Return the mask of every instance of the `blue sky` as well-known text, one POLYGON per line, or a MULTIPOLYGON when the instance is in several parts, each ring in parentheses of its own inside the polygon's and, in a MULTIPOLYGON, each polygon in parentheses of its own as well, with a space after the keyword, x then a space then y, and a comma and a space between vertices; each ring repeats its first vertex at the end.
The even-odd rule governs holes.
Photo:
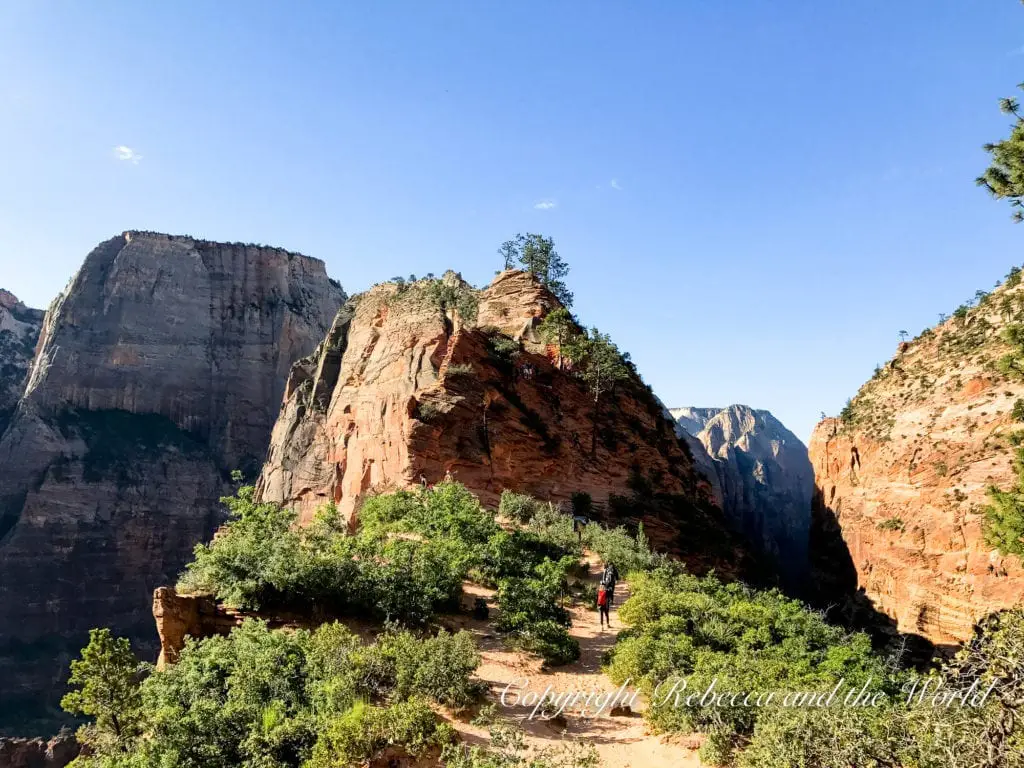
POLYGON ((130 227, 279 245, 320 257, 350 293, 395 275, 456 269, 479 285, 494 275, 498 244, 521 230, 550 234, 570 267, 580 319, 611 333, 668 406, 741 403, 770 409, 805 440, 821 410, 834 413, 893 351, 901 328, 915 333, 1022 262, 1023 227, 972 183, 987 162, 980 145, 1008 132, 996 102, 1024 78, 1024 8, 1012 0, 636 2, 494 2, 264 3, 259 2, 79 3, 15 0, 0 9, 0 283, 37 307, 49 303, 96 243, 130 227))

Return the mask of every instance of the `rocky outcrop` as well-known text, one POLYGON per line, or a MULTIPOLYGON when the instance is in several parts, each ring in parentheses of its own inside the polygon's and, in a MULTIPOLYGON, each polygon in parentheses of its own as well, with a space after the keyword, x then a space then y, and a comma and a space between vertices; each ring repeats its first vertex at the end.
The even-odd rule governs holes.
POLYGON ((841 419, 827 419, 818 425, 809 444, 816 484, 811 542, 813 570, 825 604, 858 597, 893 622, 901 632, 918 634, 937 644, 954 644, 970 637, 974 623, 988 613, 1015 605, 1024 599, 1024 568, 1015 556, 1004 556, 985 543, 983 525, 988 487, 1011 488, 1015 481, 1011 436, 1020 432, 1018 409, 1024 409, 1024 381, 1000 371, 999 360, 1012 350, 1000 335, 1005 326, 1024 321, 1024 292, 1019 285, 1006 285, 985 296, 978 306, 961 308, 952 318, 898 348, 896 355, 884 365, 848 404, 841 419))
MULTIPOLYGON (((448 473, 480 496, 483 503, 494 506, 505 488, 568 504, 574 493, 590 494, 599 512, 611 518, 641 520, 655 544, 733 572, 746 561, 711 499, 711 489, 655 397, 635 376, 596 402, 576 375, 559 369, 558 351, 541 343, 535 327, 558 301, 525 272, 506 271, 473 297, 479 305, 474 325, 436 302, 437 286, 425 280, 405 287, 386 283, 348 303, 316 353, 294 366, 258 488, 261 499, 295 506, 307 520, 317 508, 331 501, 350 520, 367 494, 439 481, 448 473)), ((472 291, 451 274, 444 279, 450 291, 472 291)))
POLYGON ((199 639, 216 635, 226 635, 240 623, 234 616, 217 604, 216 600, 209 596, 179 595, 173 587, 162 586, 154 591, 152 609, 161 648, 157 663, 158 668, 177 662, 180 652, 184 647, 186 639, 190 637, 199 639))
POLYGON ((812 496, 814 484, 813 473, 806 446, 769 412, 734 404, 726 408, 677 408, 670 411, 681 432, 691 436, 698 445, 692 450, 702 459, 697 463, 711 476, 718 499, 727 517, 752 543, 756 549, 770 559, 789 583, 797 583, 806 575, 812 496))
POLYGON ((63 734, 47 740, 39 738, 0 738, 0 768, 62 768, 67 765, 79 755, 80 748, 73 735, 63 734))
POLYGON ((43 322, 44 313, 40 310, 28 308, 8 291, 0 289, 0 435, 5 428, 23 391, 43 322))
POLYGON ((0 442, 0 678, 4 681, 0 725, 53 715, 71 657, 82 647, 88 628, 109 625, 115 633, 131 637, 142 654, 155 656, 156 642, 150 612, 152 589, 175 579, 196 543, 207 540, 222 517, 217 499, 231 488, 230 472, 237 468, 254 475, 263 458, 291 363, 314 349, 345 297, 339 286, 328 279, 322 262, 280 249, 215 243, 152 233, 128 232, 99 245, 48 312, 24 395, 0 442))

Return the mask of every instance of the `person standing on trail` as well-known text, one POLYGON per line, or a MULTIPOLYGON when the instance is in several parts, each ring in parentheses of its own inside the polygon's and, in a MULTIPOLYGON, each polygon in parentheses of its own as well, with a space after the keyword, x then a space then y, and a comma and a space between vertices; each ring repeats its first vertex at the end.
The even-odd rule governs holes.
POLYGON ((604 588, 607 593, 608 610, 614 602, 614 593, 615 587, 619 578, 619 574, 613 562, 606 563, 600 579, 599 586, 604 588))
POLYGON ((607 626, 610 630, 610 597, 608 589, 603 585, 599 585, 597 596, 597 606, 599 611, 601 631, 607 626))

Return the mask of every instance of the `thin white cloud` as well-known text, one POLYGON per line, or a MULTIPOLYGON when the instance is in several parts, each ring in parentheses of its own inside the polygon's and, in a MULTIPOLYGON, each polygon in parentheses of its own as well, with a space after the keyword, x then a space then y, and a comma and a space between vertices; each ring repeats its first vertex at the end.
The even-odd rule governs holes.
POLYGON ((621 191, 622 188, 617 179, 611 179, 609 186, 613 189, 621 191))
POLYGON ((544 200, 537 202, 533 207, 538 210, 549 210, 554 208, 558 205, 555 201, 551 200, 544 200))
POLYGON ((127 161, 137 165, 142 158, 142 156, 133 149, 128 146, 121 145, 114 147, 114 153, 118 160, 123 161, 127 161))

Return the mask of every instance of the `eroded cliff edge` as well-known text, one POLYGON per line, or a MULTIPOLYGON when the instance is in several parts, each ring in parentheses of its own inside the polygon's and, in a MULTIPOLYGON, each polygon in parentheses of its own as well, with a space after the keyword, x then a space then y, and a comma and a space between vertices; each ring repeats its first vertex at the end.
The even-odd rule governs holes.
POLYGON ((812 567, 822 603, 844 604, 849 611, 878 610, 902 632, 918 634, 937 644, 955 644, 968 638, 976 621, 989 613, 1015 605, 1024 599, 1024 568, 1016 556, 1004 555, 985 542, 984 523, 989 487, 1012 488, 1015 481, 1012 435, 1020 429, 1024 383, 999 362, 1008 355, 1020 354, 1005 338, 1006 329, 1024 320, 1024 295, 1018 278, 981 297, 977 306, 965 305, 944 322, 899 347, 895 356, 881 367, 849 403, 840 419, 826 419, 816 427, 809 446, 815 474, 815 492, 811 538, 812 567))
MULTIPOLYGON (((383 284, 347 303, 317 352, 294 366, 258 488, 259 498, 296 507, 307 520, 318 507, 333 501, 350 520, 366 494, 438 481, 449 473, 490 505, 496 505, 503 489, 529 493, 541 499, 569 503, 575 493, 589 494, 598 516, 642 523, 656 547, 687 556, 695 565, 735 572, 750 561, 712 500, 711 489, 660 403, 634 374, 597 403, 578 378, 568 371, 556 348, 541 342, 536 325, 559 304, 529 273, 507 270, 472 298, 479 304, 474 323, 430 299, 430 280, 410 285, 383 284)), ((451 272, 444 279, 453 289, 472 291, 451 272)))
POLYGON ((0 677, 4 682, 0 726, 54 716, 70 658, 82 647, 88 628, 107 625, 155 657, 157 642, 150 615, 152 589, 175 578, 197 542, 208 540, 221 517, 218 498, 229 489, 232 469, 256 472, 263 458, 291 363, 315 349, 345 297, 339 285, 330 280, 321 261, 275 248, 216 243, 154 233, 129 232, 98 245, 48 312, 25 392, 0 442, 0 633, 0 677))
POLYGON ((8 291, 0 288, 0 435, 4 431, 23 392, 42 326, 44 311, 29 308, 8 291))

